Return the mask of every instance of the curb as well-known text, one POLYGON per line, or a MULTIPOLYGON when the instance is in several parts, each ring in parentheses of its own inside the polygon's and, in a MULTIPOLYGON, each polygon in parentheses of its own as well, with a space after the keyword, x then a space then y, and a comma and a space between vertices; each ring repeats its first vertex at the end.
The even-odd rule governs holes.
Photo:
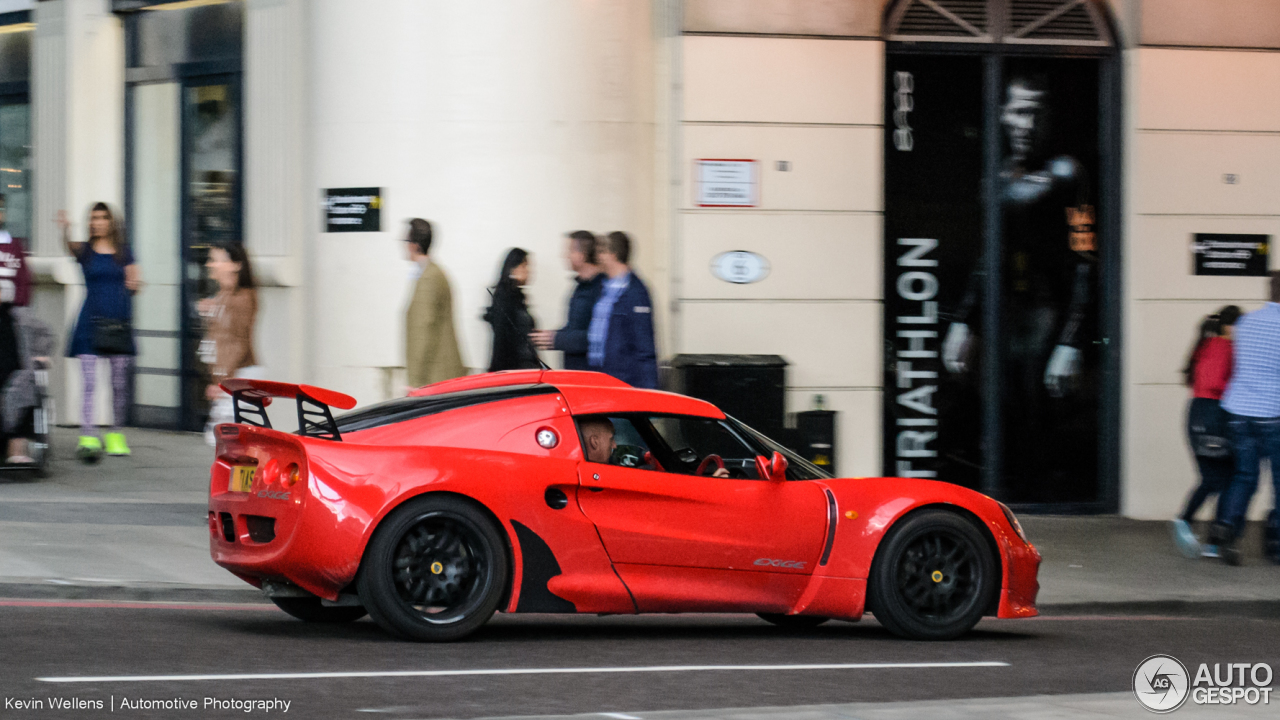
POLYGON ((1280 599, 1270 600, 1175 600, 1096 602, 1042 604, 1038 606, 1042 616, 1049 617, 1076 615, 1093 616, 1116 615, 1164 615, 1180 617, 1256 617, 1275 618, 1280 617, 1280 599))
POLYGON ((31 600, 89 600, 143 602, 170 602, 240 604, 270 604, 260 591, 247 585, 243 589, 219 587, 140 585, 133 586, 105 585, 82 585, 54 583, 14 583, 0 582, 0 598, 31 600))
MULTIPOLYGON (((35 600, 98 600, 105 601, 270 604, 260 591, 247 585, 243 589, 237 588, 181 585, 107 585, 13 582, 0 582, 0 598, 35 600)), ((1280 599, 1270 600, 1171 600, 1059 603, 1041 604, 1038 609, 1043 617, 1078 616, 1117 616, 1164 615, 1178 617, 1251 617, 1280 618, 1280 599)))

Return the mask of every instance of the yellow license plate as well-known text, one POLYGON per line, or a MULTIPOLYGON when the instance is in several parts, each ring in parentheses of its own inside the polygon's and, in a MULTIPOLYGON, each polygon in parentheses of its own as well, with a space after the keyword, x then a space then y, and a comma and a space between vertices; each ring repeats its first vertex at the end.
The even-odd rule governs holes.
POLYGON ((257 468, 254 466, 233 466, 229 487, 229 491, 234 492, 250 492, 253 481, 257 468))

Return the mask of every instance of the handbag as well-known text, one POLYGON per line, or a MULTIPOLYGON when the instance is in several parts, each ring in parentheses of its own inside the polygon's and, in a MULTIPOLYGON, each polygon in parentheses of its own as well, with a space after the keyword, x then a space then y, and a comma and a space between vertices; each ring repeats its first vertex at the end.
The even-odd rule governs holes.
POLYGON ((94 324, 93 345, 95 354, 100 356, 115 355, 132 355, 134 351, 132 337, 132 325, 129 320, 113 318, 94 317, 94 324))
POLYGON ((1195 398, 1191 403, 1188 419, 1188 429, 1193 454, 1200 457, 1213 458, 1223 458, 1230 457, 1232 453, 1227 422, 1228 414, 1221 406, 1219 401, 1206 398, 1195 398))

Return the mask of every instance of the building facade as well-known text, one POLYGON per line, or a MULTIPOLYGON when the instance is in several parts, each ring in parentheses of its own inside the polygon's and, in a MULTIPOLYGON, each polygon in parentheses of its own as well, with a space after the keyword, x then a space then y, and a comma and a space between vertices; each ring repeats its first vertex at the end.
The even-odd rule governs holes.
MULTIPOLYGON (((1179 375, 1200 317, 1229 302, 1253 309, 1266 298, 1263 279, 1204 263, 1206 242, 1259 243, 1280 231, 1280 1, 1270 0, 548 0, 456 3, 415 0, 0 0, 0 147, 13 232, 29 236, 40 280, 37 309, 65 331, 79 309, 82 283, 51 218, 66 208, 82 234, 87 206, 100 199, 122 208, 147 287, 137 298, 138 355, 132 420, 153 427, 195 428, 202 412, 196 300, 211 291, 201 267, 210 244, 243 238, 263 287, 256 346, 272 377, 334 387, 369 403, 396 395, 404 385, 401 325, 410 279, 401 241, 406 218, 429 217, 439 232, 433 254, 450 276, 465 364, 485 368, 490 337, 481 317, 505 249, 518 245, 535 253, 530 305, 541 327, 559 326, 572 282, 561 259, 565 232, 626 230, 637 243, 635 266, 654 294, 659 354, 779 354, 787 360, 787 407, 836 409, 838 472, 847 475, 920 475, 968 485, 1029 508, 1170 518, 1195 479, 1182 425, 1187 394, 1179 375), (336 233, 328 198, 374 198, 379 224, 336 233)), ((78 375, 70 361, 55 376, 65 420, 79 413, 78 375)))

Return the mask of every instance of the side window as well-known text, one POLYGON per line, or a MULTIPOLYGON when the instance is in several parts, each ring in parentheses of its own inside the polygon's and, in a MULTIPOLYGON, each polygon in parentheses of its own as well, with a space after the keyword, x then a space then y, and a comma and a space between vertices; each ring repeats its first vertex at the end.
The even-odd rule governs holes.
POLYGON ((670 472, 709 475, 744 479, 758 479, 755 463, 757 452, 740 438, 736 432, 719 420, 682 416, 658 416, 650 419, 651 425, 663 442, 669 458, 662 461, 670 472), (724 470, 717 474, 722 465, 724 470))
POLYGON ((588 462, 607 464, 644 469, 661 469, 653 459, 650 442, 646 440, 643 420, 622 416, 588 416, 579 418, 577 422, 584 456, 588 462))

